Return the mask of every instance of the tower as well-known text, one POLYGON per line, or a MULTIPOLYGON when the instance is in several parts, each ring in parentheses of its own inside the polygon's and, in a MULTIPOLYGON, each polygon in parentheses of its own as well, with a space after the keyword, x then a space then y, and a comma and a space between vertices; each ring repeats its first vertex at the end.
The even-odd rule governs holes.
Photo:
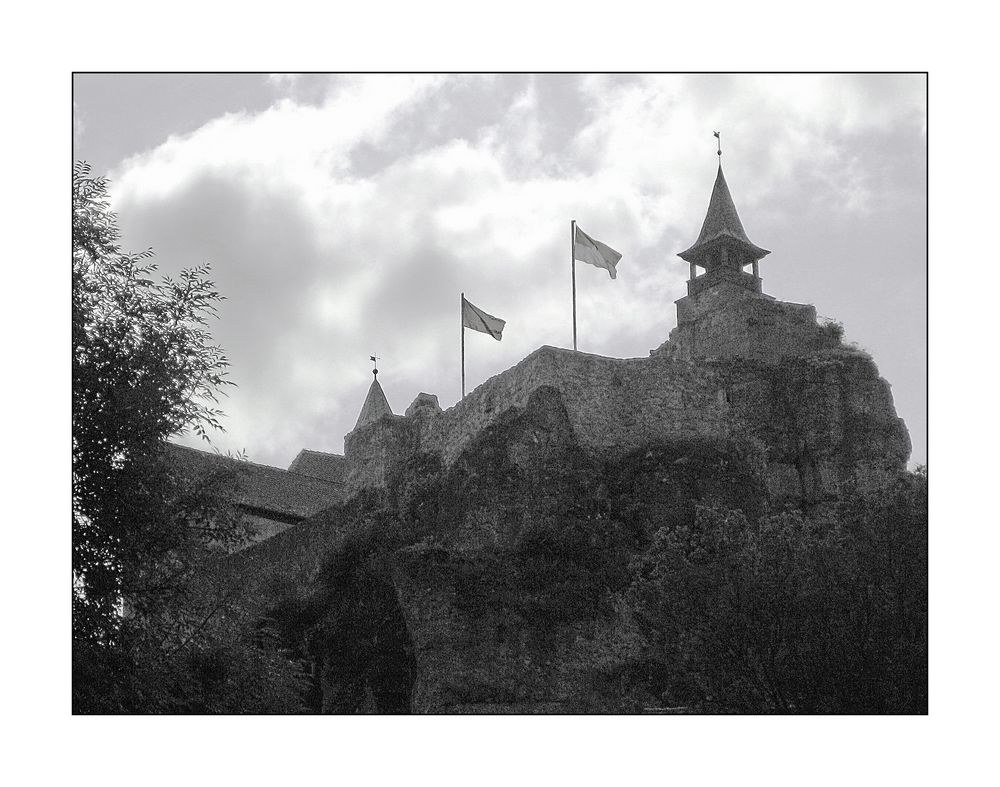
MULTIPOLYGON (((377 377, 377 362, 373 370, 373 378, 354 429, 344 437, 345 455, 348 467, 347 484, 349 488, 356 489, 363 485, 383 486, 392 470, 413 453, 417 434, 409 419, 393 413, 377 377)), ((370 360, 376 361, 373 355, 370 360)))
POLYGON ((677 300, 677 327, 671 332, 669 340, 651 353, 655 356, 684 360, 699 358, 720 359, 737 357, 767 362, 837 346, 840 338, 817 325, 815 308, 809 305, 783 302, 763 293, 757 263, 771 251, 754 244, 749 238, 737 211, 720 163, 705 218, 696 242, 677 255, 690 265, 687 295, 677 300))
POLYGON ((393 412, 377 379, 378 370, 377 366, 373 371, 373 381, 370 386, 354 429, 356 430, 363 426, 376 422, 386 415, 393 415, 393 412))
POLYGON ((696 243, 677 255, 690 264, 690 278, 687 284, 688 295, 693 296, 707 288, 719 285, 732 285, 757 293, 761 293, 761 281, 758 270, 758 261, 771 252, 756 245, 749 240, 734 203, 720 163, 705 219, 696 243), (705 270, 705 274, 698 275, 698 266, 705 270), (748 266, 752 266, 752 272, 748 274, 744 269, 748 266))

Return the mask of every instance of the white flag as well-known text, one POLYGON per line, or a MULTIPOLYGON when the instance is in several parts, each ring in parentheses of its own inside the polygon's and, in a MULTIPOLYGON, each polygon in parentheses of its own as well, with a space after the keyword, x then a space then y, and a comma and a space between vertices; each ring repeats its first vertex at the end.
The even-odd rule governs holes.
POLYGON ((574 251, 574 259, 599 267, 608 269, 611 279, 616 279, 616 264, 621 260, 621 254, 605 244, 592 238, 582 231, 579 226, 575 226, 574 251))
POLYGON ((478 308, 466 300, 463 295, 462 300, 462 316, 463 326, 481 332, 488 334, 500 342, 502 332, 505 326, 505 321, 488 314, 478 308))

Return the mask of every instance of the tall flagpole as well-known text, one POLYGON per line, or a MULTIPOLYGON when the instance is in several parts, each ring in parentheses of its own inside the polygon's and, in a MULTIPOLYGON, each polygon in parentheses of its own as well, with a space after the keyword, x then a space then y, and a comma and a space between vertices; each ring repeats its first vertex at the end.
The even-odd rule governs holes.
POLYGON ((461 363, 462 385, 462 397, 464 400, 465 392, 465 360, 464 323, 464 305, 465 301, 464 296, 464 291, 461 294, 460 316, 461 326, 461 363))
POLYGON ((577 351, 577 325, 576 302, 575 267, 575 220, 571 220, 571 259, 572 293, 573 325, 573 350, 577 351))

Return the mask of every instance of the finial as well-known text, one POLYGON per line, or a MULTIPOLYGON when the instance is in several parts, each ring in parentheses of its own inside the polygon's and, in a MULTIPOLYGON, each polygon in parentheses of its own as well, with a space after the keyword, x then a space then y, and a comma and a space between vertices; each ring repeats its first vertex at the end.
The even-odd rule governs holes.
POLYGON ((720 158, 720 165, 721 163, 721 157, 722 153, 721 148, 721 131, 714 131, 713 133, 714 137, 718 140, 718 147, 717 154, 720 158))
POLYGON ((373 375, 377 381, 378 368, 377 367, 377 355, 373 355, 369 357, 373 364, 373 375))

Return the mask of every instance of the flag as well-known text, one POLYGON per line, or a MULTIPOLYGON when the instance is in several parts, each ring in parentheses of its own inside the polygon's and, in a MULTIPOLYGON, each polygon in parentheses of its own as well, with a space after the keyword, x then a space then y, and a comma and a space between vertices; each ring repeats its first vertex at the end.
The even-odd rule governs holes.
POLYGON ((616 279, 616 265, 623 255, 605 244, 590 237, 577 226, 575 226, 574 251, 574 259, 608 270, 611 278, 616 279))
POLYGON ((505 326, 505 321, 488 314, 478 308, 466 300, 463 295, 462 300, 462 318, 463 326, 489 335, 500 342, 502 332, 505 326))

